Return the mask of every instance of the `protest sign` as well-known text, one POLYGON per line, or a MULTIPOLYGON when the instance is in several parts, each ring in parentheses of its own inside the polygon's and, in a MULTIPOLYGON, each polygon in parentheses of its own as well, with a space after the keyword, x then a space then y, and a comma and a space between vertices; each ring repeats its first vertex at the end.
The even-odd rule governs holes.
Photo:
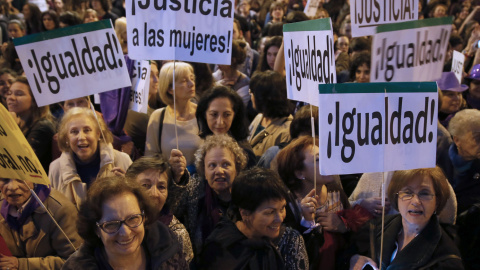
POLYGON ((462 81, 462 77, 464 69, 464 67, 465 55, 460 52, 457 51, 453 51, 452 65, 451 70, 455 74, 460 84, 462 81))
POLYGON ((73 26, 30 35, 20 38, 14 39, 14 43, 38 106, 42 106, 58 102, 124 87, 132 85, 126 67, 123 54, 110 20, 105 20, 97 22, 73 26))
POLYGON ((234 0, 162 0, 148 1, 127 0, 126 3, 128 47, 129 55, 132 59, 145 60, 177 60, 229 65, 231 61, 231 49, 233 25, 234 5, 234 0))
POLYGON ((319 90, 320 162, 320 173, 324 175, 391 171, 395 170, 434 167, 435 163, 438 101, 437 86, 435 82, 408 82, 404 83, 354 83, 319 85, 319 90))
POLYGON ((37 5, 37 6, 40 10, 42 12, 49 10, 50 7, 49 6, 47 2, 48 1, 42 0, 29 0, 28 3, 29 3, 37 5))
POLYGON ((374 35, 372 44, 371 71, 370 82, 391 82, 414 81, 432 81, 440 78, 442 72, 451 30, 452 17, 443 17, 395 24, 385 25, 377 27, 377 34, 374 35))
POLYGON ((23 180, 27 180, 34 183, 49 185, 50 183, 49 179, 33 150, 15 121, 12 116, 4 107, 0 105, 0 139, 1 143, 0 150, 0 174, 2 178, 7 178, 23 180))
POLYGON ((306 5, 304 9, 304 12, 308 17, 313 18, 314 18, 319 7, 322 7, 319 5, 323 4, 324 1, 320 0, 308 0, 306 5))
POLYGON ((150 76, 151 67, 149 61, 139 60, 134 60, 132 76, 132 86, 130 100, 129 109, 134 111, 143 113, 147 113, 149 92, 150 76))
POLYGON ((375 27, 384 24, 396 23, 401 22, 418 20, 418 0, 350 0, 350 10, 352 33, 352 37, 357 37, 371 35, 375 34, 375 27))
POLYGON ((333 36, 330 17, 325 19, 313 20, 283 25, 284 37, 284 42, 285 64, 287 87, 287 96, 289 99, 307 102, 318 107, 318 92, 317 94, 318 84, 332 83, 336 83, 336 75, 333 36))

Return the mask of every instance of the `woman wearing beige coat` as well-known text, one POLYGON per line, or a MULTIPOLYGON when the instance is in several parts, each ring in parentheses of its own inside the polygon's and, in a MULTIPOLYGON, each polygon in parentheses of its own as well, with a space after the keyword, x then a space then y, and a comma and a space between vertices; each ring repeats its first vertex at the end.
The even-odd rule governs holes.
POLYGON ((91 110, 84 108, 73 108, 66 113, 60 124, 58 135, 58 145, 63 154, 50 164, 49 176, 53 187, 61 192, 74 203, 77 209, 86 196, 87 189, 93 182, 96 178, 118 175, 123 176, 132 162, 129 156, 125 153, 120 152, 114 149, 111 144, 113 140, 112 135, 101 118, 97 119, 91 110))

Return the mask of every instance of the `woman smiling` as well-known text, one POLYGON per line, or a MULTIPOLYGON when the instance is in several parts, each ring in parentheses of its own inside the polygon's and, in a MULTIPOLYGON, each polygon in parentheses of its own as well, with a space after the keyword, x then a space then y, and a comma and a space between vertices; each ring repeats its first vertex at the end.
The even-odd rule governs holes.
POLYGON ((279 178, 277 174, 270 170, 261 168, 252 168, 240 174, 232 185, 232 202, 227 217, 220 222, 207 240, 202 257, 202 267, 208 269, 309 269, 308 260, 303 239, 298 232, 290 228, 281 226, 286 214, 286 200, 288 196, 288 191, 279 178))
POLYGON ((85 108, 76 107, 69 110, 64 116, 60 124, 58 136, 58 145, 63 154, 60 157, 51 163, 49 177, 54 188, 60 191, 75 204, 78 208, 82 200, 85 199, 87 189, 96 178, 117 175, 124 175, 127 168, 132 162, 130 158, 127 154, 114 150, 111 144, 113 140, 112 135, 101 118, 96 118, 92 111, 85 108))

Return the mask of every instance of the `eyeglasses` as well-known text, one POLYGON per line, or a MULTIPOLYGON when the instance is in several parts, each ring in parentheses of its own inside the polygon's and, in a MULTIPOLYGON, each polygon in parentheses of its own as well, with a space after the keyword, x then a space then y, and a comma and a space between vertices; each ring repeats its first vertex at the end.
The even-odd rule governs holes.
POLYGON ((124 224, 130 228, 135 228, 139 226, 143 223, 144 219, 144 212, 143 210, 141 214, 132 215, 123 220, 113 221, 109 221, 102 223, 100 223, 96 222, 97 227, 101 228, 104 232, 108 234, 112 234, 118 232, 122 224, 124 224))
POLYGON ((423 192, 415 193, 408 191, 401 191, 397 193, 398 197, 403 201, 407 201, 411 200, 414 196, 415 195, 417 195, 418 199, 422 201, 428 201, 432 200, 435 195, 427 192, 423 192))

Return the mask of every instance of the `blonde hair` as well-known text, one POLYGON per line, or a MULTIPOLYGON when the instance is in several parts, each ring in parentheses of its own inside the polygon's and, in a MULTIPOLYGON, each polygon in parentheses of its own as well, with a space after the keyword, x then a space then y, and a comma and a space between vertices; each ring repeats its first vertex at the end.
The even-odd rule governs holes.
MULTIPOLYGON (((160 71, 158 83, 159 84, 158 89, 158 93, 163 103, 173 107, 173 95, 168 92, 173 86, 173 78, 174 62, 168 62, 163 65, 160 71)), ((184 76, 189 70, 193 75, 194 73, 193 67, 190 64, 183 62, 175 62, 175 80, 184 76)))
MULTIPOLYGON (((63 117, 59 127, 58 134, 58 145, 59 149, 63 152, 70 152, 71 148, 66 142, 68 141, 68 125, 73 118, 79 117, 86 118, 90 119, 93 123, 97 123, 97 118, 91 109, 84 108, 80 107, 74 107, 67 112, 63 117)), ((100 139, 104 139, 107 144, 113 143, 113 136, 112 134, 101 117, 98 117, 98 122, 100 126, 100 129, 98 129, 98 125, 94 125, 94 127, 99 134, 100 132, 100 139)))

